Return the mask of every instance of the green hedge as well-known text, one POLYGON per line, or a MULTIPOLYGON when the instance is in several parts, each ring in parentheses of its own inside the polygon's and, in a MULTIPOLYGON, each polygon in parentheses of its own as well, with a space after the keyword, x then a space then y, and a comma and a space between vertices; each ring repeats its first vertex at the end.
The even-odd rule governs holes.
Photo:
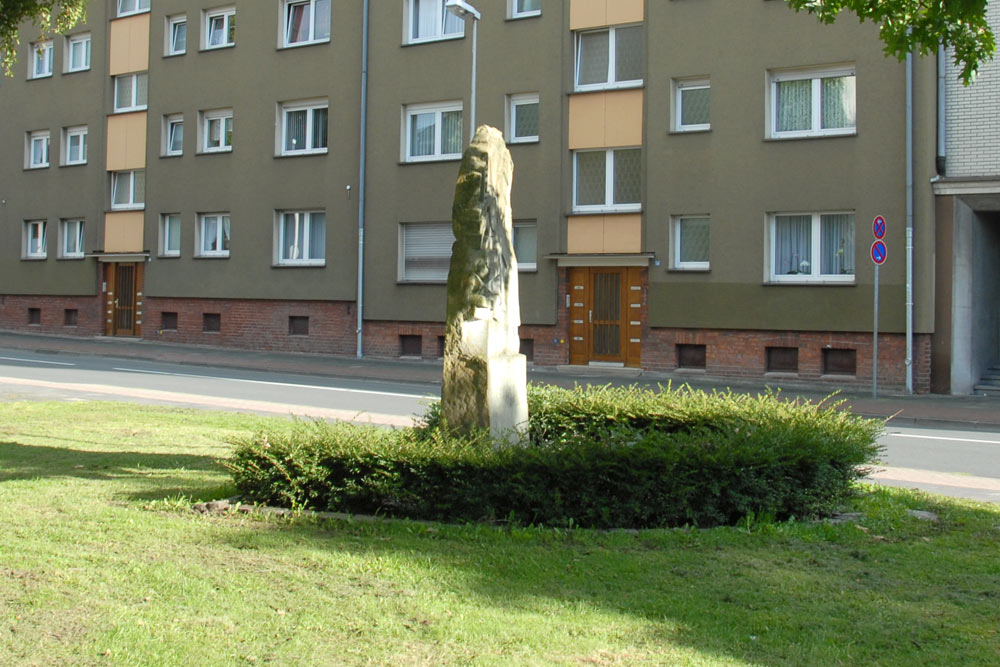
POLYGON ((343 424, 299 423, 287 434, 261 433, 239 442, 228 466, 244 499, 271 505, 449 521, 513 520, 522 523, 610 528, 733 524, 745 516, 802 517, 830 513, 850 494, 865 465, 874 462, 881 423, 837 411, 834 406, 788 402, 775 395, 753 396, 667 388, 657 392, 633 388, 591 388, 571 390, 529 385, 530 438, 514 444, 492 442, 485 434, 471 438, 452 437, 434 405, 419 428, 394 430, 343 424))

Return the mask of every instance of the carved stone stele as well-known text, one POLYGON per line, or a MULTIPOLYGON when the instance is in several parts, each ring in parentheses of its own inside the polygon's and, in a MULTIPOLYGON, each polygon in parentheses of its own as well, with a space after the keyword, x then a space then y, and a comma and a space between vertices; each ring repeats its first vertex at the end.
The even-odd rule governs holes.
POLYGON ((452 214, 455 235, 447 286, 447 311, 442 400, 442 413, 450 427, 464 433, 477 428, 488 428, 492 436, 503 437, 526 430, 528 417, 526 393, 526 359, 519 352, 518 327, 520 323, 517 266, 513 248, 510 198, 513 164, 501 131, 481 125, 464 154, 457 182, 452 214))

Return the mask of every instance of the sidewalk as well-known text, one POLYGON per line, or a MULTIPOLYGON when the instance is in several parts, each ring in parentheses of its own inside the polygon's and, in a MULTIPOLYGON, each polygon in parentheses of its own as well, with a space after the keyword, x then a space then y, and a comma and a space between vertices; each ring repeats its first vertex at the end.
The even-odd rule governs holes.
MULTIPOLYGON (((66 353, 136 359, 203 366, 259 370, 316 376, 439 384, 441 380, 441 360, 378 359, 281 352, 264 352, 205 346, 172 344, 138 339, 94 337, 81 338, 0 331, 0 352, 22 350, 48 354, 66 353)), ((872 399, 870 388, 864 392, 851 386, 840 393, 848 408, 860 415, 891 419, 895 425, 988 430, 1000 430, 1000 400, 989 397, 964 396, 880 394, 878 399, 872 399)), ((585 367, 552 367, 531 365, 528 380, 570 387, 576 384, 637 384, 649 386, 671 383, 675 386, 686 383, 707 391, 731 388, 734 392, 757 393, 767 390, 765 383, 731 379, 714 379, 699 375, 585 367)), ((800 382, 769 386, 786 396, 818 401, 833 391, 825 387, 815 388, 800 382)))

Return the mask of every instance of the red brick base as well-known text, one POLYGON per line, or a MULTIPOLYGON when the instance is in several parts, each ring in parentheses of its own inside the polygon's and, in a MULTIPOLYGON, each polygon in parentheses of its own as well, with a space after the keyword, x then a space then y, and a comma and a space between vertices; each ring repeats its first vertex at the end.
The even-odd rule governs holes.
POLYGON ((0 295, 0 329, 33 333, 57 334, 71 336, 93 336, 103 333, 102 300, 100 296, 54 296, 0 295), (75 324, 72 324, 72 314, 67 315, 67 311, 76 311, 75 324), (38 324, 31 323, 33 315, 37 317, 38 324))

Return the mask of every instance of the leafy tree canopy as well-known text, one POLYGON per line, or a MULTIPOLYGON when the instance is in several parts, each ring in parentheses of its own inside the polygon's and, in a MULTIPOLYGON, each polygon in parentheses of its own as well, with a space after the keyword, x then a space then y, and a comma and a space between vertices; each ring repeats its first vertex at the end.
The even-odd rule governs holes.
POLYGON ((824 23, 832 23, 844 9, 855 14, 862 22, 868 20, 878 24, 885 53, 903 60, 908 52, 925 55, 935 52, 940 43, 953 47, 956 65, 961 68, 960 77, 966 85, 972 81, 980 64, 993 58, 995 47, 995 37, 987 22, 986 15, 987 0, 786 0, 793 9, 814 14, 824 23))
POLYGON ((6 75, 12 76, 12 68, 16 60, 17 49, 20 43, 18 28, 23 22, 29 22, 39 29, 39 36, 54 32, 61 33, 68 31, 80 21, 85 20, 87 0, 0 0, 0 67, 6 75))

